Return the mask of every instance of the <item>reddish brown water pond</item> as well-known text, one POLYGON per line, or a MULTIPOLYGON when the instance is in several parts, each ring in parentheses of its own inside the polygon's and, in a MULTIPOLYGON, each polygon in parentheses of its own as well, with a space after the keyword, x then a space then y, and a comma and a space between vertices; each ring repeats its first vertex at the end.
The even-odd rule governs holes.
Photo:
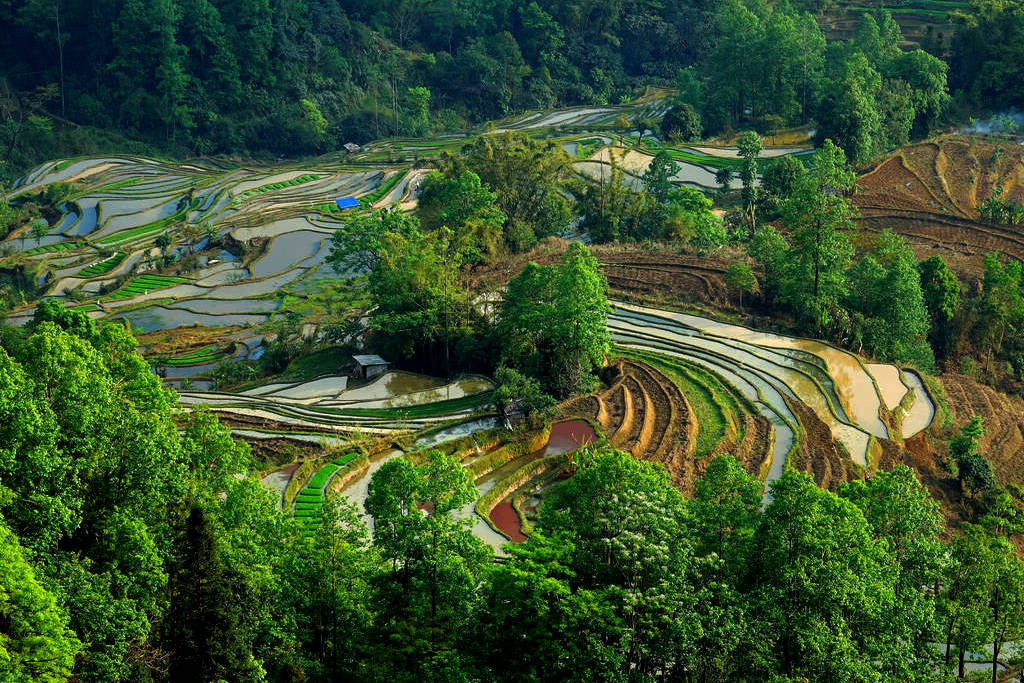
POLYGON ((510 502, 506 500, 498 504, 490 513, 490 517, 495 526, 513 542, 518 543, 526 540, 526 536, 522 534, 520 526, 520 520, 518 515, 510 502))
POLYGON ((555 423, 552 427, 548 442, 543 455, 551 455, 568 452, 576 449, 583 445, 593 442, 596 438, 596 433, 590 424, 582 420, 572 420, 555 423))
MULTIPOLYGON (((508 465, 519 467, 537 458, 569 452, 596 440, 596 433, 590 424, 582 420, 571 420, 555 423, 552 427, 548 442, 543 451, 538 451, 508 465)), ((519 517, 510 501, 506 499, 493 508, 489 516, 495 527, 516 544, 527 539, 521 532, 519 517)))

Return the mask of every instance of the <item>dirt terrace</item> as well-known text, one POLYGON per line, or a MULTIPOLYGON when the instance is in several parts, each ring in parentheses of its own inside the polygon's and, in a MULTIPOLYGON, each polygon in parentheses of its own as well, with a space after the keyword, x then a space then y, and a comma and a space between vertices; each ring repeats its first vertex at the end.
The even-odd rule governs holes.
MULTIPOLYGON (((669 295, 679 299, 703 304, 724 305, 728 304, 728 292, 723 279, 729 264, 725 259, 712 256, 705 257, 677 253, 668 247, 645 248, 635 244, 621 245, 590 245, 590 251, 598 259, 612 295, 626 298, 669 295)), ((470 276, 474 283, 489 283, 496 286, 503 286, 529 262, 547 265, 559 262, 568 246, 568 241, 549 237, 527 253, 513 256, 493 267, 476 269, 470 276)))
MULTIPOLYGON (((694 453, 698 424, 687 400, 676 384, 659 370, 643 362, 620 358, 612 361, 605 375, 609 385, 592 394, 576 398, 563 406, 562 412, 565 417, 582 417, 599 425, 605 435, 615 447, 628 451, 638 458, 664 465, 671 475, 673 482, 685 492, 692 492, 694 481, 701 476, 710 458, 695 460, 694 453)), ((747 414, 744 437, 738 444, 726 438, 716 446, 714 453, 733 453, 751 474, 757 475, 770 455, 770 426, 764 418, 747 414)))
POLYGON ((991 196, 994 187, 1002 186, 1004 199, 1020 201, 1024 198, 1024 147, 1016 141, 976 135, 948 135, 901 148, 858 179, 860 190, 853 200, 861 211, 860 227, 875 232, 891 229, 909 239, 919 259, 938 253, 967 280, 980 277, 983 255, 999 250, 1024 261, 1024 237, 1019 228, 988 223, 980 219, 977 209, 979 204, 991 196))

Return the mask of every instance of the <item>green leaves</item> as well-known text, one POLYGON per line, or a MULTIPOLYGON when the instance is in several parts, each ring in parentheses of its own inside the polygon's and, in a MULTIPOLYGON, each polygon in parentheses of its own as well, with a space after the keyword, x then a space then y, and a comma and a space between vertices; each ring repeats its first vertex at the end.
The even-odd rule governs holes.
POLYGON ((456 242, 468 261, 473 263, 494 257, 503 250, 501 231, 507 217, 497 206, 497 194, 490 191, 473 171, 463 171, 456 176, 449 178, 436 171, 431 173, 424 179, 418 205, 417 212, 427 229, 435 230, 445 225, 454 232, 456 242))
POLYGON ((934 359, 926 338, 929 327, 928 314, 922 291, 917 259, 910 247, 903 238, 885 230, 877 237, 874 249, 850 270, 848 306, 864 316, 862 337, 864 346, 874 357, 901 363, 912 363, 925 371, 934 367, 934 359))
POLYGON ((847 291, 845 272, 852 258, 853 250, 846 232, 853 228, 854 211, 842 193, 850 189, 854 181, 854 175, 846 168, 844 152, 827 140, 818 156, 818 166, 814 172, 801 176, 792 195, 781 206, 782 221, 790 231, 790 250, 785 258, 780 286, 781 299, 790 303, 802 318, 820 329, 826 325, 828 311, 836 306, 847 291))
POLYGON ((482 135, 476 138, 463 155, 445 159, 441 166, 448 177, 460 177, 464 171, 472 171, 497 197, 497 206, 505 216, 504 227, 504 244, 512 251, 528 250, 537 240, 564 230, 571 219, 568 205, 561 192, 561 186, 569 171, 567 154, 552 142, 543 142, 521 133, 506 132, 500 135, 482 135))
POLYGON ((938 356, 943 357, 948 353, 952 333, 951 324, 960 304, 960 286, 957 277, 948 267, 940 256, 936 255, 920 262, 918 266, 924 303, 928 311, 930 324, 929 337, 933 348, 938 356))
POLYGON ((27 560, 17 538, 0 518, 0 680, 13 683, 62 683, 70 679, 76 656, 81 652, 81 644, 67 625, 66 618, 57 607, 53 595, 44 589, 37 580, 35 572, 27 560))
POLYGON ((854 505, 818 488, 809 476, 788 470, 772 485, 772 499, 757 534, 754 601, 753 609, 758 618, 777 626, 776 633, 766 634, 772 641, 773 664, 782 674, 818 680, 856 680, 872 678, 869 652, 880 635, 882 607, 892 602, 891 570, 887 566, 883 545, 871 539, 866 521, 854 505))
POLYGON ((559 266, 540 266, 530 263, 509 283, 498 327, 504 345, 503 358, 530 375, 541 379, 543 386, 562 396, 567 396, 585 386, 592 370, 600 365, 611 344, 606 322, 609 311, 606 295, 607 286, 596 260, 583 244, 571 243, 559 266))

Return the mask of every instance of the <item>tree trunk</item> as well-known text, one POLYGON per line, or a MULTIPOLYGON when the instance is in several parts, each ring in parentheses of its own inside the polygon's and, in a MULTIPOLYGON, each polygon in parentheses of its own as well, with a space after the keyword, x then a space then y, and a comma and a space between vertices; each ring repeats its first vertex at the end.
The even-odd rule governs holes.
POLYGON ((820 242, 821 220, 819 216, 816 223, 814 265, 814 290, 813 288, 814 297, 817 298, 819 291, 820 269, 820 242))
POLYGON ((997 683, 998 661, 998 655, 1000 650, 999 645, 998 638, 994 638, 993 645, 992 668, 992 674, 991 679, 992 683, 997 683))

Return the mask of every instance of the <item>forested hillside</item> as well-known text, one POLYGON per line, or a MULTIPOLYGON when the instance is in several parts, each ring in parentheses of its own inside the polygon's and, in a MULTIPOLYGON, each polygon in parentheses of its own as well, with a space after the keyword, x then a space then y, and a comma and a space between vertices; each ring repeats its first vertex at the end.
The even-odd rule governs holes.
POLYGON ((578 2, 479 2, 455 0, 441 2, 298 0, 109 0, 97 2, 70 0, 13 0, 0 4, 0 21, 11 30, 0 50, 0 72, 7 83, 7 97, 18 97, 23 108, 39 101, 46 111, 77 123, 120 130, 132 137, 171 142, 194 153, 253 151, 295 155, 391 135, 418 135, 430 128, 452 129, 525 109, 577 103, 612 103, 631 97, 638 76, 672 80, 677 68, 695 62, 708 47, 712 3, 578 2))
POLYGON ((962 16, 956 37, 926 44, 929 50, 898 51, 899 28, 889 16, 858 20, 852 47, 844 40, 825 45, 831 5, 814 2, 677 2, 546 0, 526 2, 309 0, 3 0, 0 15, 6 36, 0 48, 0 157, 17 169, 61 153, 129 148, 140 142, 172 154, 248 153, 293 156, 332 150, 347 142, 457 130, 524 110, 576 104, 606 104, 630 100, 639 85, 675 85, 702 118, 707 135, 744 124, 765 131, 816 120, 828 135, 858 138, 852 159, 902 143, 935 123, 944 106, 947 56, 957 65, 955 83, 975 104, 982 95, 1001 105, 1019 104, 1019 67, 1002 48, 1021 21, 1020 11, 988 1, 962 16))

